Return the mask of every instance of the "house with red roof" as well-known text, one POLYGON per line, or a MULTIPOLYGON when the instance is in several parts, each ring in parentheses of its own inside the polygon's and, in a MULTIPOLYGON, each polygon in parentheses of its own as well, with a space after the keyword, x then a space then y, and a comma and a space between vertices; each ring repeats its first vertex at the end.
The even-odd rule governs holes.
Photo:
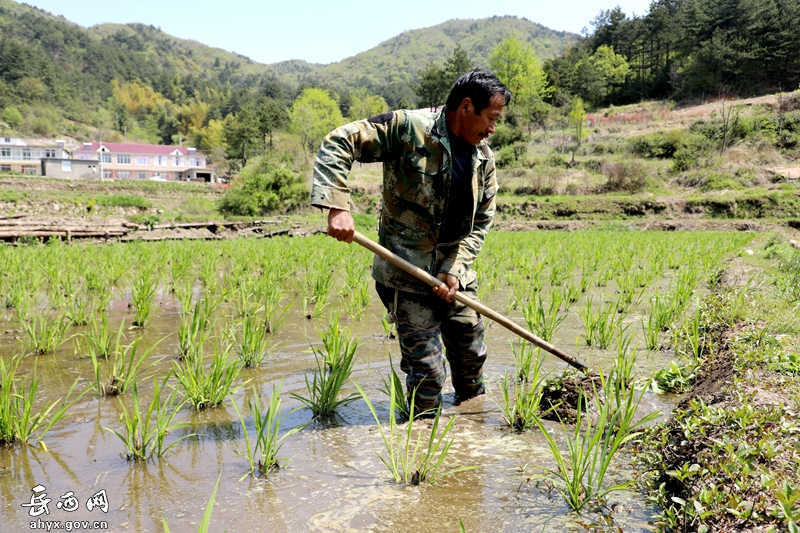
POLYGON ((182 146, 173 146, 102 142, 86 142, 72 153, 71 163, 67 164, 62 159, 43 160, 43 175, 51 177, 78 178, 93 177, 107 179, 129 179, 165 181, 197 181, 216 182, 216 176, 213 168, 208 167, 205 155, 195 149, 182 146))

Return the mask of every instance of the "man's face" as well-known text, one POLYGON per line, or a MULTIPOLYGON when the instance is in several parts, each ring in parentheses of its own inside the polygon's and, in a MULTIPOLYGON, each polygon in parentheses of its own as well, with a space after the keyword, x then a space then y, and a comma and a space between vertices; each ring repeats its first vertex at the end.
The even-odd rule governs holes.
POLYGON ((474 146, 494 132, 497 121, 500 119, 504 106, 504 100, 501 93, 496 93, 490 100, 488 106, 482 110, 480 114, 475 114, 474 107, 471 102, 467 103, 466 113, 463 115, 464 125, 461 136, 465 141, 474 146))

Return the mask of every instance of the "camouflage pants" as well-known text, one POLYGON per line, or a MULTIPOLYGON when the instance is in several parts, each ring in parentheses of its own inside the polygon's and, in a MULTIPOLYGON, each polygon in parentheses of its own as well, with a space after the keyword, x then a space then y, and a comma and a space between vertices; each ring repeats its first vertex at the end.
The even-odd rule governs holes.
MULTIPOLYGON (((450 366, 453 386, 457 397, 466 398, 484 392, 482 370, 486 357, 486 348, 483 341, 484 325, 481 317, 472 309, 456 301, 448 303, 432 293, 420 294, 395 290, 376 282, 376 290, 388 311, 395 314, 399 343, 402 357, 401 370, 406 373, 407 397, 416 387, 415 412, 437 408, 442 403, 442 390, 446 377, 445 357, 450 366)), ((476 281, 460 291, 477 300, 476 281)))

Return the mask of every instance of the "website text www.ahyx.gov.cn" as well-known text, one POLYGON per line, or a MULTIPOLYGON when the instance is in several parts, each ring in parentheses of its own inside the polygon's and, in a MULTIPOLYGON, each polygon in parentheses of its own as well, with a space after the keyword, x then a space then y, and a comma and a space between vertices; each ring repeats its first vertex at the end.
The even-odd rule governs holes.
POLYGON ((57 530, 62 531, 101 530, 108 530, 108 523, 105 521, 70 521, 44 520, 30 521, 30 529, 34 530, 53 531, 57 530))

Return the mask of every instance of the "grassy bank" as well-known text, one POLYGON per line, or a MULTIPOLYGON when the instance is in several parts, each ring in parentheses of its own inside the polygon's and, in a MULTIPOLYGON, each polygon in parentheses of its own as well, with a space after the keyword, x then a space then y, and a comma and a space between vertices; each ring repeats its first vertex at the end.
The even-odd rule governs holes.
POLYGON ((800 252, 790 247, 783 238, 774 234, 755 243, 753 255, 737 257, 714 280, 713 292, 702 302, 701 325, 697 334, 700 358, 682 369, 683 378, 695 382, 692 390, 683 400, 669 421, 653 428, 643 440, 638 457, 643 481, 653 500, 664 508, 660 524, 671 531, 797 531, 800 521, 800 424, 797 419, 800 408, 800 322, 796 315, 800 289, 800 252))

